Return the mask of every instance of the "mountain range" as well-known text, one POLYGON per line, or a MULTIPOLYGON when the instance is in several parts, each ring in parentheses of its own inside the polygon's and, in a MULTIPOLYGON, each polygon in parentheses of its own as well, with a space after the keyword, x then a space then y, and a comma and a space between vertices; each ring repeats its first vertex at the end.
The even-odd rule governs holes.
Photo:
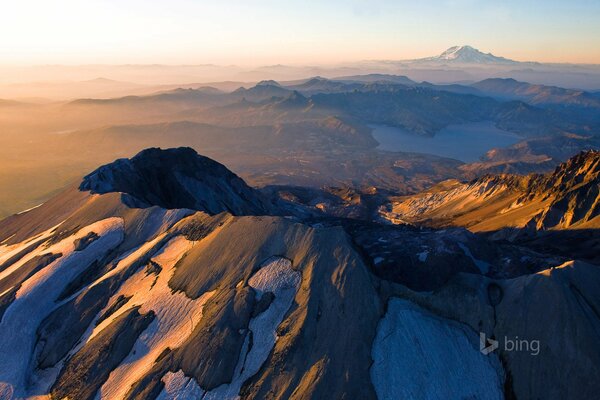
POLYGON ((597 65, 584 64, 546 63, 531 61, 518 61, 483 51, 467 45, 455 45, 437 55, 418 59, 368 60, 339 63, 335 65, 275 65, 255 67, 246 67, 230 65, 97 65, 75 66, 68 65, 36 66, 25 68, 6 66, 0 67, 0 74, 4 77, 0 86, 0 98, 9 98, 24 101, 43 102, 61 100, 71 100, 88 97, 105 98, 133 95, 142 95, 179 88, 195 88, 199 86, 215 86, 222 90, 230 91, 242 86, 249 86, 263 80, 292 81, 302 80, 308 76, 320 76, 328 79, 366 75, 404 75, 414 81, 429 81, 437 84, 470 83, 488 78, 509 78, 539 84, 598 91, 600 87, 600 70, 597 65))
POLYGON ((401 200, 378 193, 331 192, 316 203, 314 193, 302 201, 302 192, 252 188, 221 164, 197 154, 191 148, 161 149, 151 148, 130 159, 120 159, 100 167, 42 205, 0 221, 0 387, 0 399, 36 397, 91 399, 381 398, 475 398, 480 399, 593 398, 600 388, 596 378, 600 361, 598 345, 600 274, 596 257, 600 152, 582 152, 544 176, 489 175, 467 183, 448 182, 401 200), (529 345, 517 351, 503 343, 497 350, 483 353, 480 335, 500 341, 521 339, 529 345), (345 207, 365 207, 373 212, 357 218, 338 214, 345 207), (550 234, 587 244, 564 251, 556 237, 550 234))
POLYGON ((402 75, 386 74, 348 75, 333 79, 320 77, 291 81, 269 80, 236 88, 236 82, 210 87, 202 86, 163 90, 150 94, 98 99, 90 98, 40 104, 8 100, 0 105, 0 117, 3 121, 5 145, 0 150, 0 217, 38 205, 91 169, 117 158, 130 157, 146 147, 189 146, 229 166, 253 186, 294 185, 320 190, 324 187, 349 187, 363 192, 372 186, 401 195, 415 193, 446 179, 472 179, 487 173, 546 173, 581 150, 599 147, 600 117, 596 93, 586 91, 534 84, 501 78, 491 78, 471 84, 438 84, 414 81, 402 75), (482 148, 466 159, 451 153, 435 153, 427 143, 461 133, 462 127, 475 133, 475 137, 450 141, 447 145, 480 140, 482 148), (422 146, 387 148, 379 135, 380 127, 394 128, 398 135, 418 135, 417 140, 427 139, 422 146), (488 135, 501 135, 499 144, 482 140, 488 135))

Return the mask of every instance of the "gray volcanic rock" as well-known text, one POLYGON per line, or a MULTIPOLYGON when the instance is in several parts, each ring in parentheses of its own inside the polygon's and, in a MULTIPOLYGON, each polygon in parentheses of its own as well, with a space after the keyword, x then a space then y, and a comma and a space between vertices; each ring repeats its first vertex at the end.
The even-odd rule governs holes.
POLYGON ((81 251, 85 249, 89 244, 98 238, 98 235, 93 232, 90 232, 89 234, 82 238, 75 241, 74 246, 75 244, 75 250, 77 251, 81 251))
POLYGON ((154 148, 146 149, 130 159, 121 159, 101 167, 84 178, 79 190, 97 193, 121 192, 128 195, 131 205, 142 208, 155 205, 165 208, 185 208, 198 210, 213 214, 227 211, 235 215, 264 214, 270 209, 270 205, 253 189, 246 185, 244 181, 221 164, 206 157, 198 155, 192 148, 163 149, 154 148))
POLYGON ((417 293, 396 286, 394 295, 410 300, 440 316, 467 324, 476 332, 480 332, 499 341, 499 348, 490 355, 498 354, 503 362, 507 376, 506 396, 511 393, 518 399, 594 399, 600 391, 600 383, 597 378, 600 373, 600 348, 597 343, 600 326, 599 308, 600 272, 598 266, 575 261, 567 263, 538 273, 507 280, 492 280, 478 275, 459 274, 443 288, 435 292, 417 293))
MULTIPOLYGON (((600 357, 598 348, 600 275, 597 265, 559 261, 503 243, 497 246, 463 229, 436 230, 369 223, 356 226, 329 216, 306 219, 264 215, 231 215, 235 213, 272 213, 260 196, 226 168, 187 149, 147 150, 130 160, 118 160, 85 177, 81 191, 72 189, 32 211, 0 223, 0 399, 41 397, 81 399, 352 399, 407 398, 496 398, 516 394, 518 399, 555 398, 591 398, 600 391, 596 379, 600 357), (490 356, 478 352, 478 331, 499 339, 504 337, 540 340, 539 355, 502 349, 490 356), (166 207, 194 208, 203 212, 166 207)), ((490 178, 471 188, 475 193, 497 195, 492 186, 502 184, 511 205, 515 188, 537 188, 554 196, 579 190, 592 195, 598 165, 589 154, 556 171, 556 177, 565 176, 555 194, 540 175, 525 181, 512 177, 490 178)), ((361 195, 342 189, 334 193, 349 204, 358 202, 361 195)))
POLYGON ((52 398, 59 399, 67 398, 86 399, 93 399, 97 391, 113 369, 118 366, 128 353, 139 335, 154 320, 154 313, 140 314, 138 306, 125 312, 118 318, 104 331, 84 345, 65 365, 51 391, 52 398))

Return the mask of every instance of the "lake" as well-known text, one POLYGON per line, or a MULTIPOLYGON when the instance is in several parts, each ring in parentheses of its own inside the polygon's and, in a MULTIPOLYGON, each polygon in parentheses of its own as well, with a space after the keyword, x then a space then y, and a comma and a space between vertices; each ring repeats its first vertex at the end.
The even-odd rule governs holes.
POLYGON ((453 158, 465 162, 471 162, 478 161, 489 149, 509 146, 523 139, 514 133, 496 128, 492 122, 477 122, 449 126, 441 130, 433 137, 423 137, 400 128, 391 127, 383 125, 369 125, 373 130, 373 136, 380 144, 377 148, 381 150, 424 153, 453 158))

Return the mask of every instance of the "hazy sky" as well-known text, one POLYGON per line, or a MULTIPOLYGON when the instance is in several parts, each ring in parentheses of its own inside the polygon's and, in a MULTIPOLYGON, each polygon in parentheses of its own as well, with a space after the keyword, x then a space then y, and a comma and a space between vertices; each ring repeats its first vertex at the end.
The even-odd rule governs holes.
POLYGON ((379 0, 359 1, 321 1, 152 0, 3 0, 0 8, 0 63, 9 64, 151 63, 174 64, 210 63, 248 65, 279 63, 330 63, 368 59, 406 59, 434 55, 453 45, 469 44, 484 51, 519 60, 600 63, 600 0, 518 0, 496 1, 470 0, 404 1, 379 0))

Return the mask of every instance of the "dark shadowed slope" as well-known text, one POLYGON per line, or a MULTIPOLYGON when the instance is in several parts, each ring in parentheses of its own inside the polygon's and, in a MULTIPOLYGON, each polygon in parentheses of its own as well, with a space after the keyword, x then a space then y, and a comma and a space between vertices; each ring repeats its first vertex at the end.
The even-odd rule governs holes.
POLYGON ((94 193, 122 192, 130 196, 137 207, 159 206, 165 208, 187 208, 215 214, 225 211, 238 215, 249 214, 265 214, 269 209, 269 205, 258 192, 246 185, 244 181, 222 165, 208 158, 198 155, 192 148, 182 148, 163 150, 152 148, 143 151, 131 159, 121 159, 101 167, 84 178, 79 190, 88 190, 94 193))

